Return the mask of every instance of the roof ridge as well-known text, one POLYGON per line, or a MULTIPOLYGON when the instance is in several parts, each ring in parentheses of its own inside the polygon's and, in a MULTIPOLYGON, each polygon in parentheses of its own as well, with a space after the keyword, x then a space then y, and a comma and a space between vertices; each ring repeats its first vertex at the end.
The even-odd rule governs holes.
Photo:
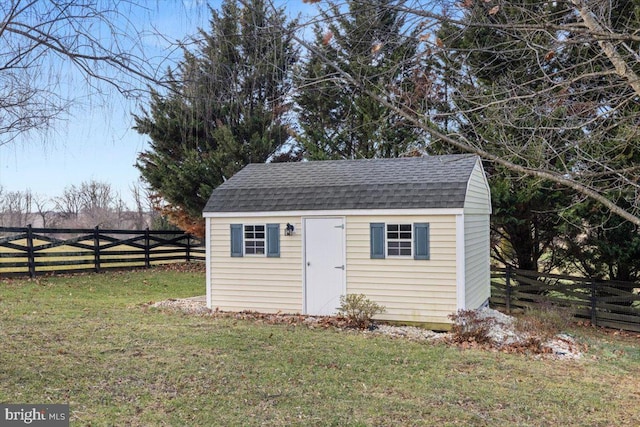
POLYGON ((405 161, 430 159, 442 161, 453 161, 470 158, 475 158, 479 156, 473 153, 463 153, 461 154, 454 154, 432 155, 418 156, 396 157, 372 158, 340 159, 312 160, 306 160, 290 162, 259 162, 246 164, 250 166, 289 165, 298 165, 337 163, 371 162, 376 162, 405 161))

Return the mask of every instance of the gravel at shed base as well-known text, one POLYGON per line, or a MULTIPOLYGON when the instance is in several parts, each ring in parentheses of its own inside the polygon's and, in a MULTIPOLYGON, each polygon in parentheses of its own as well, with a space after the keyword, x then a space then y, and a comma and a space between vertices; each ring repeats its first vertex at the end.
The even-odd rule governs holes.
MULTIPOLYGON (((491 327, 488 334, 493 343, 493 346, 498 349, 523 344, 535 337, 528 333, 519 331, 516 325, 515 318, 495 310, 486 307, 478 310, 477 309, 478 317, 486 319, 491 327)), ((541 347, 545 351, 544 355, 548 358, 561 359, 580 359, 583 355, 580 349, 580 345, 576 342, 574 338, 566 334, 559 334, 541 343, 541 347)))
MULTIPOLYGON (((291 315, 287 314, 230 313, 208 310, 203 297, 180 299, 171 299, 154 303, 150 305, 155 308, 174 310, 196 315, 217 317, 236 317, 249 318, 254 317, 274 323, 301 323, 310 327, 321 326, 333 326, 340 327, 341 323, 333 318, 317 316, 291 315)), ((478 309, 478 316, 483 319, 487 319, 491 327, 489 334, 492 343, 492 347, 498 350, 524 342, 532 337, 519 332, 515 327, 515 318, 489 308, 478 309)), ((376 324, 374 329, 362 331, 366 334, 376 334, 385 335, 395 338, 417 341, 438 342, 447 342, 451 337, 451 333, 441 333, 414 326, 396 326, 382 323, 376 324)), ((566 334, 560 334, 541 344, 545 351, 540 357, 564 360, 573 360, 582 358, 579 344, 570 336, 566 334)))

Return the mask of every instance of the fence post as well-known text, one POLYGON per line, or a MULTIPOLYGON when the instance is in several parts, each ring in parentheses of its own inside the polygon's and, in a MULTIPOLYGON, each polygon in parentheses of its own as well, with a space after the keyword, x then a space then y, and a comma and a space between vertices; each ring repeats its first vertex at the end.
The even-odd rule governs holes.
POLYGON ((145 245, 144 243, 145 251, 145 266, 146 268, 150 268, 150 236, 149 227, 146 227, 144 235, 145 237, 145 245))
POLYGON ((511 278, 512 268, 511 266, 507 266, 505 278, 506 278, 506 308, 507 314, 511 314, 511 278))
POLYGON ((27 228, 27 246, 28 266, 29 274, 30 278, 35 278, 36 276, 35 261, 34 240, 33 236, 32 225, 28 223, 27 228))
POLYGON ((94 239, 93 237, 94 243, 94 269, 96 273, 99 273, 101 268, 100 263, 100 244, 99 227, 95 225, 94 232, 94 239))
POLYGON ((187 239, 186 254, 186 262, 191 262, 191 237, 190 233, 187 233, 186 235, 187 239))
POLYGON ((590 284, 591 285, 590 306, 591 322, 592 326, 597 326, 597 319, 596 304, 597 300, 596 285, 596 281, 597 280, 593 279, 590 284))

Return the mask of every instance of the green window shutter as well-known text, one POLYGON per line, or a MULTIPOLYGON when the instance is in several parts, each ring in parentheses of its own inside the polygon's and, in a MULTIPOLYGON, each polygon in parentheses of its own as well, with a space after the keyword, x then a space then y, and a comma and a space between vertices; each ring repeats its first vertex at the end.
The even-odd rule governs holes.
POLYGON ((414 259, 419 260, 430 260, 429 239, 429 223, 416 223, 413 225, 414 231, 414 259))
POLYGON ((231 236, 231 240, 230 244, 231 248, 231 257, 243 257, 243 228, 242 224, 231 224, 230 226, 231 236))
POLYGON ((266 231, 267 231, 266 235, 267 257, 280 257, 280 224, 266 224, 266 231))
POLYGON ((372 259, 385 259, 385 223, 370 223, 370 255, 372 259))

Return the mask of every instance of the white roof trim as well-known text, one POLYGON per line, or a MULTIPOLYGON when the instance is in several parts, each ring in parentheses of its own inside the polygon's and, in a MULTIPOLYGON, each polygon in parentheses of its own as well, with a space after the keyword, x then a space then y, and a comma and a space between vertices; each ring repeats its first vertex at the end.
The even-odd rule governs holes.
POLYGON ((340 210, 317 210, 295 211, 271 211, 249 212, 204 212, 203 218, 220 218, 243 217, 277 217, 306 216, 394 216, 398 215, 413 216, 438 215, 460 215, 464 213, 464 208, 427 208, 423 209, 362 209, 340 210))

